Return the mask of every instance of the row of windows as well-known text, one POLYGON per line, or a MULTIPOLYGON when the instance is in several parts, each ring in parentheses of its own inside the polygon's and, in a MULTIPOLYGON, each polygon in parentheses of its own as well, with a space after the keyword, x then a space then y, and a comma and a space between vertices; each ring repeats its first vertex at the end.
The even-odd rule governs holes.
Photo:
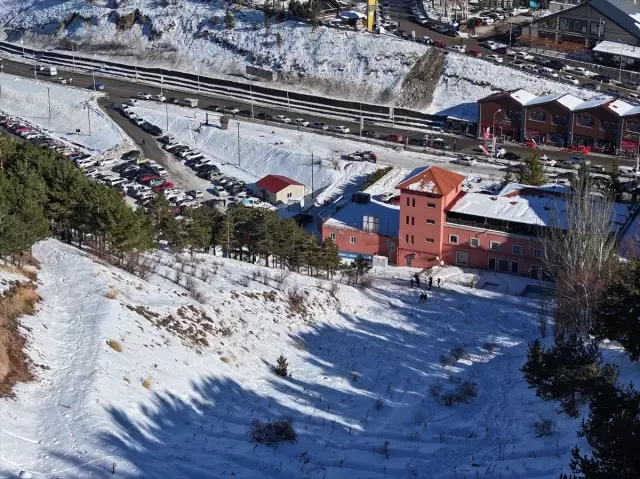
MULTIPOLYGON (((415 207, 416 205, 416 203, 415 198, 411 198, 407 197, 406 200, 406 206, 411 207, 415 207)), ((435 203, 429 203, 429 202, 426 204, 427 208, 434 208, 436 207, 435 203)))
MULTIPOLYGON (((394 251, 395 249, 395 245, 392 241, 387 244, 389 251, 394 251)), ((329 234, 329 238, 334 241, 335 241, 337 237, 335 232, 330 232, 329 234)), ((350 236, 350 243, 352 244, 356 244, 356 237, 354 236, 350 236)))
MULTIPOLYGON (((490 270, 506 273, 519 274, 519 262, 505 259, 501 259, 493 257, 489 257, 487 267, 490 270)), ((548 276, 540 265, 531 265, 530 273, 531 277, 538 279, 548 279, 547 276, 548 276)), ((456 264, 460 266, 468 266, 468 253, 459 251, 456 254, 456 264)))
MULTIPOLYGON (((594 128, 595 124, 595 118, 588 116, 576 115, 576 125, 587 128, 594 128)), ((529 120, 539 122, 547 122, 547 113, 540 111, 529 111, 528 118, 529 120)), ((599 129, 603 131, 614 132, 618 130, 618 121, 602 121, 599 129)), ((552 124, 560 126, 567 126, 569 123, 569 117, 557 115, 552 115, 551 122, 552 124)), ((633 128, 637 128, 640 133, 640 124, 634 124, 633 128)), ((634 131, 630 127, 631 123, 628 123, 627 130, 634 131)))
MULTIPOLYGON (((414 226, 415 224, 415 217, 409 216, 407 215, 405 218, 405 224, 408 225, 414 226)), ((426 224, 435 224, 435 220, 431 219, 426 219, 426 224)))
MULTIPOLYGON (((489 241, 489 250, 499 252, 501 249, 501 244, 496 241, 489 241)), ((480 239, 476 237, 471 237, 469 241, 469 246, 473 248, 480 248, 480 239)), ((521 245, 512 245, 512 253, 515 255, 523 255, 523 249, 521 245)), ((449 244, 459 244, 459 235, 449 234, 449 244)), ((533 256, 536 258, 542 258, 542 250, 538 249, 533 249, 533 256)))

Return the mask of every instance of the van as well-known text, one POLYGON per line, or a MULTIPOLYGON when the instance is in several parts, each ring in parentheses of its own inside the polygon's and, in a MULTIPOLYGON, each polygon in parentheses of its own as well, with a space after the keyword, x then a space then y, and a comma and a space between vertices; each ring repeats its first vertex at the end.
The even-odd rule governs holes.
POLYGON ((118 177, 114 177, 112 178, 108 178, 104 181, 107 186, 114 187, 124 183, 126 180, 123 178, 118 177))
POLYGON ((196 108, 198 105, 198 99, 186 98, 182 100, 181 99, 181 104, 192 108, 196 108))

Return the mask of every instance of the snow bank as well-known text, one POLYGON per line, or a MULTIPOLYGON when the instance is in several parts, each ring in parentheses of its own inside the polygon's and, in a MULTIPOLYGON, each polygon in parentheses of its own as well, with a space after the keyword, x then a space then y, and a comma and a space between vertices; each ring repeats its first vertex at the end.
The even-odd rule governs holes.
POLYGON ((116 147, 128 139, 124 133, 98 106, 97 100, 101 95, 87 90, 48 83, 43 83, 30 79, 3 74, 1 79, 2 93, 0 100, 0 110, 23 118, 47 131, 53 136, 58 137, 100 153, 116 147), (48 91, 51 99, 51 117, 49 120, 48 99, 48 91), (91 128, 91 135, 89 135, 89 120, 91 128), (76 129, 80 129, 80 134, 76 134, 76 129))
POLYGON ((547 79, 522 71, 464 55, 450 54, 446 56, 442 74, 434 92, 432 103, 427 110, 428 113, 443 114, 472 121, 477 121, 477 100, 499 91, 513 90, 522 88, 538 96, 552 95, 569 93, 584 100, 602 96, 601 94, 571 85, 547 79))

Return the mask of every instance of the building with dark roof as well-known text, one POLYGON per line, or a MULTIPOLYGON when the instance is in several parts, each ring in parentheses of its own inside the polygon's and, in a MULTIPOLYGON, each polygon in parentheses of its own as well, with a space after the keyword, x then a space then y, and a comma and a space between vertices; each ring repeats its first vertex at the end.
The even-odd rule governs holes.
POLYGON ((530 25, 523 27, 523 36, 529 36, 533 38, 544 38, 556 41, 579 43, 587 47, 592 47, 604 40, 624 43, 630 45, 640 45, 640 3, 636 4, 633 0, 587 0, 581 3, 566 3, 561 10, 533 20, 530 25))

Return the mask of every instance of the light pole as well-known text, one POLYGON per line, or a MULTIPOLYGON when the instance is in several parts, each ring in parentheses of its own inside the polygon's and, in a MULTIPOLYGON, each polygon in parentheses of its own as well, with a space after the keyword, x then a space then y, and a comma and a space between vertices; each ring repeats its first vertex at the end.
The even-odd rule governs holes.
POLYGON ((166 130, 168 134, 169 126, 168 107, 168 101, 165 100, 165 104, 166 120, 166 130))
POLYGON ((23 40, 21 37, 20 42, 22 46, 23 58, 25 58, 25 50, 23 40))
POLYGON ((314 161, 313 152, 311 152, 311 195, 312 201, 314 198, 314 161))
POLYGON ((499 109, 494 113, 493 118, 493 124, 492 135, 493 151, 493 155, 496 155, 496 133, 495 129, 496 115, 502 111, 503 110, 499 109))
POLYGON ((161 71, 160 77, 161 81, 161 90, 160 95, 163 96, 163 79, 162 68, 160 69, 161 71))
POLYGON ((51 110, 50 93, 50 87, 47 87, 48 101, 48 115, 50 120, 51 118, 51 110))
POLYGON ((622 73, 623 59, 623 49, 624 45, 622 43, 620 39, 616 40, 619 42, 620 42, 620 58, 619 73, 619 77, 618 81, 621 82, 622 73))
POLYGON ((250 83, 250 90, 251 108, 251 118, 253 121, 254 117, 254 105, 252 93, 252 86, 250 83))
POLYGON ((198 91, 200 91, 200 87, 199 72, 198 66, 195 66, 195 68, 197 76, 197 87, 198 91))
POLYGON ((241 161, 240 150, 240 122, 237 122, 238 136, 238 166, 240 166, 241 161))
POLYGON ((3 76, 4 72, 4 65, 2 64, 0 64, 0 74, 1 72, 0 79, 0 98, 2 98, 2 91, 1 76, 3 76))
POLYGON ((90 108, 88 103, 88 101, 86 105, 87 109, 88 125, 89 136, 92 136, 91 130, 90 115, 90 108))

